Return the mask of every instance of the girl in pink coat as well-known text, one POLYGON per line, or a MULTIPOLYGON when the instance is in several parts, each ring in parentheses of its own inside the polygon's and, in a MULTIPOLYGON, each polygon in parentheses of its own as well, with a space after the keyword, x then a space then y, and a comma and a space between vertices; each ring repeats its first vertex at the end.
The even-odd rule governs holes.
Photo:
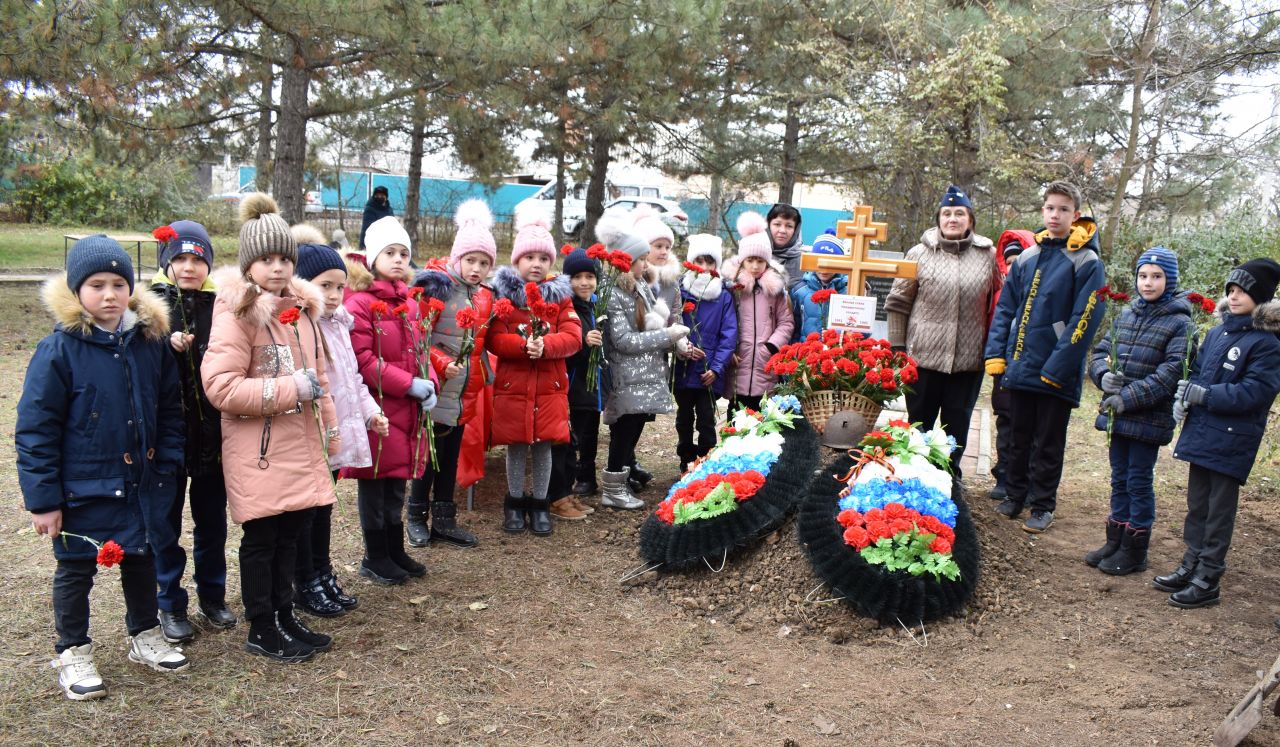
POLYGON ((341 476, 358 479, 358 506, 366 552, 359 573, 380 585, 403 584, 407 578, 425 576, 425 567, 407 554, 402 513, 408 480, 422 477, 431 453, 421 414, 436 406, 436 376, 428 361, 422 366, 420 359, 429 358, 419 303, 409 294, 411 239, 397 219, 390 215, 371 224, 365 234, 365 258, 369 273, 352 263, 349 284, 350 293, 344 304, 354 319, 351 338, 360 372, 389 422, 389 436, 368 432, 374 464, 369 467, 343 469, 341 476))
POLYGON ((733 407, 748 407, 759 410, 761 399, 771 391, 777 381, 776 376, 764 372, 765 365, 770 357, 791 338, 795 323, 787 293, 789 279, 786 270, 771 258, 772 249, 764 217, 754 211, 746 211, 738 218, 737 227, 741 237, 737 255, 726 262, 722 271, 726 286, 733 288, 738 312, 738 343, 733 359, 734 369, 729 390, 733 407))
POLYGON ((336 502, 326 459, 341 447, 317 321, 324 303, 315 287, 294 277, 297 247, 272 198, 257 192, 242 200, 238 271, 227 267, 215 273, 217 292, 208 348, 201 365, 202 382, 209 402, 222 413, 222 460, 231 518, 244 528, 239 550, 242 596, 250 626, 246 650, 284 662, 303 661, 330 647, 332 639, 307 629, 296 617, 293 606, 293 579, 297 537, 305 511, 336 502))

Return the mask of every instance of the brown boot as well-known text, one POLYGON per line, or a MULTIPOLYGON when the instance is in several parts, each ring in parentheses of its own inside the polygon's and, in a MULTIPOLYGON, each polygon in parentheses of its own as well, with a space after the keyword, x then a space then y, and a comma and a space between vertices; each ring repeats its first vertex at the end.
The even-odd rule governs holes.
POLYGON ((586 514, 577 508, 574 503, 571 496, 567 496, 551 503, 550 508, 550 513, 558 519, 563 520, 581 520, 586 518, 586 514))

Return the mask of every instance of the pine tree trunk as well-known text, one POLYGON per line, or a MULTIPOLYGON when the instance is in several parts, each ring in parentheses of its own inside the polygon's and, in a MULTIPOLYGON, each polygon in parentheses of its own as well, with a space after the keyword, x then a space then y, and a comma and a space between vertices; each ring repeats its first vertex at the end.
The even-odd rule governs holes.
POLYGON ((295 63, 284 67, 281 74, 280 116, 277 126, 277 157, 273 183, 274 196, 285 220, 292 224, 302 221, 305 215, 304 175, 306 150, 306 127, 308 116, 308 99, 310 72, 302 62, 300 55, 295 55, 295 63))
POLYGON ((257 137, 254 162, 255 166, 255 188, 259 191, 268 191, 270 187, 269 175, 271 170, 274 69, 272 63, 268 62, 263 65, 260 83, 261 108, 259 112, 256 131, 257 137))
POLYGON ((594 235, 595 226, 603 212, 603 204, 606 196, 607 174, 611 158, 612 139, 606 134, 597 132, 592 134, 591 145, 591 166, 588 189, 586 194, 585 221, 582 230, 582 241, 589 241, 594 235))
POLYGON ((793 200, 796 178, 796 166, 798 158, 800 121, 799 120, 799 102, 795 100, 788 102, 783 141, 782 158, 782 173, 779 185, 778 202, 790 204, 793 200))
POLYGON ((718 174, 712 174, 708 196, 708 215, 705 230, 714 234, 718 233, 722 219, 724 198, 723 177, 718 174))
MULTIPOLYGON (((563 229, 565 186, 567 122, 562 113, 557 120, 557 134, 556 165, 553 218, 553 236, 558 245, 566 240, 563 229)), ((580 245, 586 245, 585 236, 581 231, 576 243, 580 245)))
POLYGON ((412 116, 413 118, 410 135, 410 157, 408 167, 405 210, 403 217, 404 226, 414 245, 414 254, 420 258, 425 258, 427 253, 418 251, 417 247, 420 243, 419 222, 420 191, 425 132, 426 112, 424 96, 419 94, 415 99, 412 116))

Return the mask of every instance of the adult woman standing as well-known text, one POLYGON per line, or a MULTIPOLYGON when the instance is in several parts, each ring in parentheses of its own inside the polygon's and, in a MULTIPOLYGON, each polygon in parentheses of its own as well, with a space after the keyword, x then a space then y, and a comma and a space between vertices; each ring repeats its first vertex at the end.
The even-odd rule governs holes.
POLYGON ((918 263, 916 279, 896 279, 886 302, 889 341, 895 347, 905 347, 918 363, 919 379, 907 397, 908 419, 930 429, 939 416, 947 433, 958 443, 951 457, 957 469, 966 446, 969 424, 984 375, 983 351, 994 298, 1002 282, 990 240, 976 233, 972 204, 966 194, 956 186, 949 186, 940 203, 936 226, 924 231, 920 243, 907 252, 906 259, 918 263))

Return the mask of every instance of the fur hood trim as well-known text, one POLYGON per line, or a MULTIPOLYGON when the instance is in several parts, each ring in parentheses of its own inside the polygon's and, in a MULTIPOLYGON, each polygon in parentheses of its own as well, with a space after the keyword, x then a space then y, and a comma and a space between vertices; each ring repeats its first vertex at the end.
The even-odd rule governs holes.
MULTIPOLYGON (((1252 313, 1252 325, 1254 329, 1275 334, 1280 334, 1280 300, 1274 300, 1257 305, 1252 313)), ((1230 314, 1227 300, 1224 296, 1219 302, 1215 315, 1220 322, 1230 314)))
POLYGON ((417 273, 413 282, 413 286, 423 288, 425 297, 437 299, 446 303, 450 298, 454 289, 455 280, 449 273, 437 270, 427 269, 417 273))
POLYGON ((721 277, 704 277, 705 273, 694 273, 690 271, 685 271, 681 283, 681 288, 686 292, 702 301, 710 301, 718 299, 723 291, 724 286, 721 277))
MULTIPOLYGON (((41 294, 43 303, 58 325, 67 331, 89 338, 94 328, 93 319, 84 308, 76 294, 68 287, 66 273, 48 279, 42 288, 41 294)), ((138 282, 127 304, 126 318, 131 312, 136 325, 141 327, 146 338, 150 340, 161 340, 168 336, 170 329, 167 304, 157 295, 138 282)))
POLYGON ((369 289, 374 281, 374 277, 371 271, 362 263, 346 257, 344 261, 347 267, 348 279, 347 288, 352 292, 361 292, 369 289))
POLYGON ((740 272, 741 266, 741 259, 735 256, 726 261, 722 273, 722 277, 729 278, 731 282, 738 285, 744 292, 751 293, 758 281, 765 295, 774 296, 786 292, 789 278, 786 269, 774 259, 767 260, 768 268, 758 280, 746 272, 740 272))
POLYGON ((650 263, 645 274, 646 280, 651 284, 656 284, 664 288, 674 286, 679 280, 683 268, 681 263, 673 252, 665 265, 657 266, 650 263))
MULTIPOLYGON (((497 298, 507 298, 519 309, 527 306, 524 289, 526 283, 512 266, 502 266, 497 271, 493 280, 493 288, 497 298)), ((543 281, 538 286, 545 301, 558 304, 573 296, 568 276, 559 273, 543 281)))
MULTIPOLYGON (((215 271, 213 275, 214 283, 218 289, 218 299, 228 304, 232 310, 237 309, 245 299, 247 293, 254 292, 257 296, 252 307, 238 317, 255 325, 268 323, 277 313, 276 297, 261 292, 242 275, 237 267, 224 267, 215 271)), ((319 319, 324 312, 325 307, 322 292, 310 282, 295 277, 290 280, 289 293, 297 299, 302 309, 314 319, 319 319)))

